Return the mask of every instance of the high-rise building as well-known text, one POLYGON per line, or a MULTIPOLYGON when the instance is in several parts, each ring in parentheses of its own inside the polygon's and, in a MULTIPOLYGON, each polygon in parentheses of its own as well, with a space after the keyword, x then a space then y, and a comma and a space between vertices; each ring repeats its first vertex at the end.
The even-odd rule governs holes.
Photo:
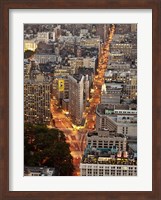
POLYGON ((36 76, 38 77, 34 80, 29 80, 25 81, 24 86, 24 121, 27 122, 38 124, 49 124, 50 122, 51 117, 50 108, 51 87, 51 83, 47 81, 44 80, 43 76, 39 75, 36 76))
POLYGON ((69 79, 69 113, 71 117, 73 123, 77 125, 81 125, 83 116, 84 106, 84 76, 80 74, 74 74, 72 77, 70 74, 69 79))

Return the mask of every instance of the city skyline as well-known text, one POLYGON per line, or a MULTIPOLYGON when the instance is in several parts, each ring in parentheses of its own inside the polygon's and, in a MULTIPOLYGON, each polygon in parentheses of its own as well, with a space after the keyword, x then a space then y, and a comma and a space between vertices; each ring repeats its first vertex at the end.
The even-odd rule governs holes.
MULTIPOLYGON (((75 169, 72 174, 75 176, 137 176, 137 24, 24 24, 24 31, 24 117, 25 123, 30 123, 37 125, 45 125, 49 130, 56 129, 63 132, 70 149, 70 153, 73 158, 73 164, 75 169)), ((27 168, 31 173, 24 173, 27 175, 32 175, 32 167, 37 167, 39 171, 39 166, 25 166, 25 172, 27 168)), ((27 153, 34 155, 36 151, 31 150, 27 153)), ((59 167, 53 165, 48 167, 54 169, 59 167)), ((45 167, 42 161, 40 167, 45 167)), ((62 175, 59 171, 56 175, 62 175)))

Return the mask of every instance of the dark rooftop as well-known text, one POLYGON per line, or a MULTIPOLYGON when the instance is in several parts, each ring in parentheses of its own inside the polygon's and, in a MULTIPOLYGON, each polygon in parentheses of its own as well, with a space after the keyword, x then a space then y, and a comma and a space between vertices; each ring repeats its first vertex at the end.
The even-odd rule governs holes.
POLYGON ((73 78, 77 80, 77 82, 80 82, 82 78, 82 74, 75 74, 74 73, 73 78))
POLYGON ((136 110, 136 108, 137 108, 135 104, 127 105, 129 104, 115 104, 117 105, 109 104, 98 104, 96 111, 101 114, 105 114, 105 110, 112 110, 110 111, 118 110, 136 110))
POLYGON ((111 149, 107 148, 93 148, 89 146, 86 147, 88 148, 86 148, 83 156, 82 159, 81 163, 94 164, 100 164, 117 165, 137 165, 137 158, 133 155, 132 154, 128 155, 128 152, 126 152, 118 151, 117 148, 113 147, 111 149))
POLYGON ((94 72, 93 68, 89 68, 81 67, 78 69, 78 73, 84 75, 88 75, 90 76, 95 73, 94 72))

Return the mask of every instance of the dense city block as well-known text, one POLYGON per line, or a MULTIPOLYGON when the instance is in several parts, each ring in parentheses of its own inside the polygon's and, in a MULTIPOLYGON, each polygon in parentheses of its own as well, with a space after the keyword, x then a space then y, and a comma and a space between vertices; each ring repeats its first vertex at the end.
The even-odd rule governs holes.
POLYGON ((27 176, 137 176, 137 24, 25 24, 24 27, 24 131, 24 175, 27 176))

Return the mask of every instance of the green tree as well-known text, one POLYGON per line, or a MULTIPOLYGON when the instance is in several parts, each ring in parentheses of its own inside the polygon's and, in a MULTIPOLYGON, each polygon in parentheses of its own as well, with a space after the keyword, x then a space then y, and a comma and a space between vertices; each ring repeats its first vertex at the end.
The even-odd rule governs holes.
POLYGON ((27 59, 32 57, 35 53, 34 51, 30 50, 26 50, 24 53, 24 58, 27 59))
POLYGON ((48 129, 46 126, 42 125, 35 125, 27 123, 24 128, 24 161, 25 165, 32 166, 43 166, 54 167, 57 172, 57 175, 64 176, 69 176, 73 174, 74 168, 73 163, 73 159, 70 153, 69 144, 66 143, 65 136, 63 132, 57 129, 48 129))

